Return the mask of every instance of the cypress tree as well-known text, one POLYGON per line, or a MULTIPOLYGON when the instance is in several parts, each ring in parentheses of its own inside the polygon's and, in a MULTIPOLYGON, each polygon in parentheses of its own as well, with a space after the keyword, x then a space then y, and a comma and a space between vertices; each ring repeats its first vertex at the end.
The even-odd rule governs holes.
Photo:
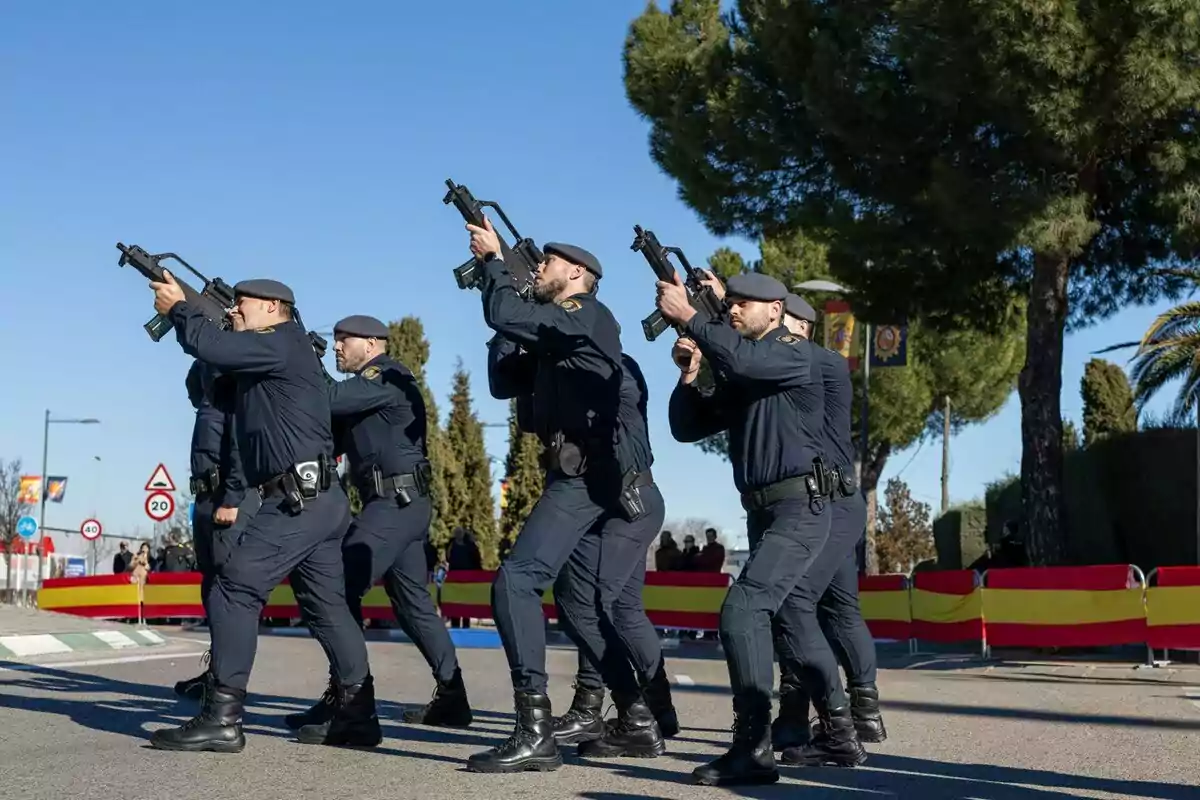
POLYGON ((462 526, 473 533, 485 561, 493 560, 497 546, 497 535, 490 464, 484 441, 482 424, 473 408, 470 390, 470 377, 459 358, 453 378, 453 391, 450 399, 451 407, 446 434, 448 446, 454 456, 454 472, 447 476, 450 518, 446 521, 452 532, 455 526, 462 526))
POLYGON ((536 435, 521 432, 517 424, 516 400, 510 400, 509 427, 509 448, 505 463, 505 486, 500 521, 500 543, 506 542, 511 545, 541 494, 544 484, 544 473, 539 462, 543 447, 536 435))

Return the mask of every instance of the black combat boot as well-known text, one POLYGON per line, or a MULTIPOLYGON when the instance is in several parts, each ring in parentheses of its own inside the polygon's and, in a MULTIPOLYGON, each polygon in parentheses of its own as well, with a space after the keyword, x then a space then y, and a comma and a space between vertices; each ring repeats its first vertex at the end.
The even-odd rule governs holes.
POLYGON ((779 715, 772 723, 772 738, 774 750, 778 751, 807 745, 812 737, 809 721, 809 700, 807 692, 803 689, 797 676, 785 672, 781 677, 779 715))
POLYGON ((174 687, 175 694, 194 700, 202 699, 205 688, 212 680, 211 667, 211 651, 206 651, 201 658, 201 665, 206 668, 202 673, 193 678, 177 682, 174 687))
POLYGON ((362 683, 344 687, 336 687, 336 700, 331 718, 323 723, 305 725, 297 731, 297 738, 301 743, 353 747, 375 747, 382 742, 382 733, 377 715, 372 676, 368 674, 362 683))
POLYGON ((735 720, 732 745, 726 753, 708 764, 696 768, 692 774, 697 783, 710 786, 729 785, 757 785, 770 784, 778 781, 779 776, 770 739, 770 703, 756 700, 752 703, 735 698, 735 720))
POLYGON ((460 669, 456 670, 450 681, 438 681, 433 699, 421 708, 405 710, 403 720, 407 723, 441 727, 462 728, 468 727, 474 720, 460 669))
POLYGON ((786 749, 781 756, 784 764, 815 767, 823 766, 852 767, 859 766, 867 761, 867 754, 857 737, 849 704, 836 709, 822 708, 822 704, 814 701, 818 714, 818 722, 811 741, 807 746, 786 749))
POLYGON ((606 729, 603 713, 604 689, 590 690, 577 686, 571 706, 564 715, 555 717, 551 721, 555 740, 559 745, 574 744, 599 739, 605 735, 606 729))
POLYGON ((879 707, 879 694, 875 684, 865 684, 849 687, 849 694, 854 725, 859 741, 865 743, 877 743, 884 742, 887 738, 887 733, 881 715, 879 707))
POLYGON ((338 692, 337 682, 332 674, 321 698, 311 707, 303 712, 286 715, 284 719, 285 725, 292 730, 297 730, 308 725, 322 725, 332 719, 337 702, 338 692))
POLYGON ((618 717, 615 724, 608 726, 603 738, 582 742, 577 751, 579 756, 601 758, 632 757, 648 758, 660 755, 666 751, 665 741, 654 716, 640 693, 629 693, 613 692, 613 700, 617 707, 618 717))
POLYGON ((243 750, 246 742, 241 723, 244 709, 245 691, 210 684, 203 689, 200 714, 179 727, 158 730, 151 735, 150 744, 155 749, 178 751, 237 753, 243 750))
POLYGON ((516 692, 515 699, 517 721, 513 734, 496 748, 473 755, 468 759, 467 768, 471 772, 502 773, 520 772, 528 770, 549 771, 555 770, 562 766, 562 759, 553 733, 550 698, 546 695, 533 692, 516 692))
POLYGON ((660 659, 660 664, 657 671, 653 677, 643 688, 643 696, 658 724, 661 733, 664 738, 671 738, 679 734, 680 727, 676 711, 673 705, 670 682, 665 670, 665 659, 660 659))

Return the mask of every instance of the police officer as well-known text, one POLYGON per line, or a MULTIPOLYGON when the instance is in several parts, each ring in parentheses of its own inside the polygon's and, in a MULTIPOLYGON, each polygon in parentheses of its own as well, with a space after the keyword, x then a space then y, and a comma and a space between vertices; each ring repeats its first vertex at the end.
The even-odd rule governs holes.
MULTIPOLYGON (((729 668, 736 720, 731 749, 724 755, 692 772, 697 782, 708 785, 770 783, 778 779, 770 735, 773 670, 771 620, 804 577, 824 545, 829 529, 827 473, 822 461, 824 401, 816 355, 808 341, 787 332, 781 323, 787 291, 781 282, 766 275, 752 273, 733 276, 727 284, 728 322, 695 311, 677 274, 673 282, 658 281, 658 307, 665 318, 683 329, 672 355, 682 374, 669 402, 671 434, 680 442, 693 442, 727 430, 735 483, 746 511, 751 556, 727 594, 721 610, 719 629, 729 668), (701 355, 707 358, 715 376, 714 386, 702 390, 696 384, 701 355)), ((790 641, 794 652, 800 643, 790 641)))
MULTIPOLYGON (((214 402, 215 393, 225 390, 232 379, 220 379, 216 372, 199 361, 194 361, 185 380, 189 399, 196 412, 190 452, 191 474, 189 488, 194 498, 193 521, 193 539, 197 568, 201 575, 201 601, 208 618, 208 602, 217 569, 227 559, 231 543, 257 509, 259 501, 257 493, 247 491, 237 448, 232 413, 222 411, 214 402)), ((194 678, 176 682, 175 694, 198 700, 212 671, 207 670, 194 678)), ((211 653, 206 652, 203 661, 209 662, 211 653)))
MULTIPOLYGON (((785 602, 786 610, 776 617, 775 642, 781 656, 780 714, 773 724, 774 748, 783 750, 783 761, 790 764, 856 766, 867 760, 860 741, 883 741, 886 737, 878 706, 875 646, 859 609, 855 547, 865 533, 866 505, 854 482, 854 450, 851 434, 851 408, 853 393, 848 362, 840 354, 816 346, 825 393, 824 432, 829 465, 834 475, 829 539, 806 576, 785 602), (810 689, 819 719, 815 738, 809 743, 808 704, 810 689), (801 649, 790 653, 782 627, 795 626, 801 649), (848 676, 850 693, 848 701, 838 671, 839 659, 848 676)), ((787 295, 785 325, 796 335, 810 339, 816 316, 811 306, 796 294, 787 295)))
MULTIPOLYGON (((472 713, 452 642, 428 592, 426 550, 432 511, 430 494, 431 467, 427 458, 427 409, 416 380, 408 367, 386 355, 388 326, 371 316, 355 315, 339 321, 334 328, 337 370, 354 375, 330 387, 331 412, 340 435, 337 449, 348 454, 350 482, 356 487, 363 504, 342 547, 346 581, 346 599, 357 622, 362 626, 362 597, 382 577, 397 620, 431 667, 436 683, 434 699, 424 707, 405 712, 405 722, 461 728, 471 724, 472 713)), ((325 694, 309 711, 284 718, 292 729, 329 723, 337 690, 336 675, 332 675, 325 694)))
MULTIPOLYGON (((557 769, 563 763, 554 737, 545 663, 545 632, 541 607, 542 592, 552 584, 587 532, 622 503, 627 472, 620 463, 616 447, 622 377, 619 329, 610 311, 595 296, 596 283, 602 276, 602 267, 593 254, 570 244, 546 243, 533 288, 533 303, 523 300, 515 288, 490 220, 482 227, 468 224, 472 252, 482 263, 482 302, 486 324, 500 335, 528 351, 536 362, 528 420, 545 447, 546 483, 541 497, 524 525, 493 584, 493 613, 512 673, 517 719, 513 736, 497 747, 470 757, 466 768, 477 773, 557 769)), ((591 645, 603 649, 603 641, 591 645)))
POLYGON ((258 621, 270 591, 287 576, 303 617, 334 663, 341 681, 332 725, 298 731, 300 742, 373 747, 382 741, 364 637, 346 606, 341 545, 349 524, 349 502, 334 475, 330 409, 326 376, 309 338, 295 317, 293 292, 273 279, 244 281, 234 286, 236 310, 244 330, 222 331, 186 300, 174 278, 165 272, 163 282, 152 282, 156 311, 170 318, 183 351, 236 380, 234 413, 237 424, 238 447, 249 486, 256 487, 263 501, 215 579, 209 599, 213 684, 205 692, 200 714, 180 727, 157 730, 151 737, 151 747, 170 750, 239 752, 246 746, 242 723, 246 689, 257 643, 258 621))
MULTIPOLYGON (((579 650, 573 703, 564 715, 553 718, 554 735, 558 745, 580 743, 579 754, 594 757, 657 756, 666 750, 662 738, 678 735, 679 727, 658 635, 645 613, 642 591, 645 577, 645 554, 665 519, 665 505, 651 473, 653 458, 649 441, 647 414, 648 390, 639 364, 627 354, 623 354, 618 446, 622 463, 632 464, 628 480, 643 508, 636 516, 609 513, 585 534, 556 580, 554 594, 561 622, 579 650), (615 725, 607 726, 603 714, 604 686, 608 683, 619 715, 615 725), (590 644, 599 638, 605 651, 598 655, 590 644), (630 667, 637 670, 636 682, 630 667)), ((537 367, 536 359, 499 335, 489 346, 489 386, 496 399, 527 397, 531 393, 537 367)))

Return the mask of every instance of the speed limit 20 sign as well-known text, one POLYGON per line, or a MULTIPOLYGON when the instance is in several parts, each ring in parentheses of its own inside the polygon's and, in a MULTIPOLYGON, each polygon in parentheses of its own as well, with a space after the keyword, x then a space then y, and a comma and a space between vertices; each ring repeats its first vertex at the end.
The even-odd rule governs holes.
POLYGON ((148 495, 145 502, 145 511, 152 520, 159 522, 169 519, 175 511, 175 502, 172 496, 164 491, 157 491, 148 495))

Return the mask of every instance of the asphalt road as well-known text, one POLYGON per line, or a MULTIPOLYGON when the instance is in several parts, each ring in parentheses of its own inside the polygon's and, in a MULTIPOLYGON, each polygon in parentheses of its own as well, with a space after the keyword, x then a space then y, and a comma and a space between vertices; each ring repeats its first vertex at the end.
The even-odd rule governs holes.
MULTIPOLYGON (((348 799, 524 798, 610 800, 713 797, 788 798, 898 797, 925 800, 944 798, 1200 798, 1200 673, 1194 668, 1135 670, 1127 666, 1043 665, 985 667, 974 661, 939 658, 907 660, 879 674, 890 741, 872 746, 869 764, 856 770, 783 768, 783 779, 771 787, 712 789, 690 784, 691 768, 724 752, 731 720, 726 669, 717 658, 671 658, 668 669, 677 680, 676 701, 685 730, 659 759, 583 762, 570 751, 564 768, 547 774, 481 775, 464 771, 464 758, 505 738, 511 727, 511 695, 503 652, 488 648, 459 651, 478 722, 471 731, 442 731, 397 723, 402 705, 424 703, 433 687, 426 667, 411 644, 372 642, 371 655, 387 738, 381 747, 367 752, 300 745, 282 727, 281 715, 307 706, 322 690, 327 668, 315 642, 299 638, 261 636, 247 720, 248 749, 237 755, 167 753, 146 748, 148 732, 191 716, 192 706, 170 692, 174 681, 197 672, 204 634, 180 633, 167 648, 108 658, 59 657, 37 665, 6 662, 0 672, 0 792, 16 800, 203 800, 348 799)), ((557 648, 549 656, 556 710, 569 704, 575 652, 557 648)))

